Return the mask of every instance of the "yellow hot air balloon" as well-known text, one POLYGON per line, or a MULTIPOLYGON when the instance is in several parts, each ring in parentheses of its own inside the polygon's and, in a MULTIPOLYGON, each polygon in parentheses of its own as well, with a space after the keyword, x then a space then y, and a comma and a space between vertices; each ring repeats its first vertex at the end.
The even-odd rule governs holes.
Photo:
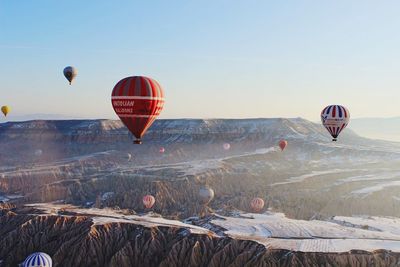
POLYGON ((10 107, 8 106, 3 106, 2 105, 1 110, 5 117, 6 115, 7 117, 7 115, 10 111, 10 107))

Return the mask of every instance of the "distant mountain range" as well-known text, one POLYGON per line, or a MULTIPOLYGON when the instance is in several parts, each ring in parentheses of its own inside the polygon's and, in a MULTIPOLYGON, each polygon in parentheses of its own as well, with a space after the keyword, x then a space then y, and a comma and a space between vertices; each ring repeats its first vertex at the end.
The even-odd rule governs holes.
MULTIPOLYGON (((377 139, 400 142, 400 117, 394 117, 390 118, 360 118, 352 119, 348 127, 359 135, 365 137, 373 139, 377 139)), ((11 114, 5 121, 19 122, 35 120, 86 120, 90 118, 84 117, 69 116, 57 114, 39 114, 19 115, 15 115, 11 114)), ((185 120, 186 122, 189 121, 205 121, 201 119, 195 119, 193 120, 185 120)), ((214 119, 209 121, 225 121, 224 119, 214 119)), ((247 119, 251 121, 255 119, 247 119)), ((233 121, 228 119, 226 121, 233 121)), ((165 121, 171 121, 170 119, 165 121)))
POLYGON ((400 142, 400 117, 394 117, 392 118, 366 118, 352 119, 348 127, 354 131, 358 134, 362 136, 374 139, 379 139, 400 142))

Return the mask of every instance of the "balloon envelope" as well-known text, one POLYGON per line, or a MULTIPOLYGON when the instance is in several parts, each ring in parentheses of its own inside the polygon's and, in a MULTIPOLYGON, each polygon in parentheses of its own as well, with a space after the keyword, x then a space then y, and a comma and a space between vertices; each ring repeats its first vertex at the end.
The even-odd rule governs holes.
POLYGON ((52 265, 52 261, 51 257, 47 254, 42 252, 35 252, 27 257, 23 263, 23 267, 51 267, 52 265))
POLYGON ((159 153, 165 153, 165 149, 166 148, 162 147, 159 149, 159 153))
POLYGON ((224 150, 229 150, 231 146, 229 143, 224 143, 223 146, 224 150))
POLYGON ((127 161, 130 161, 132 157, 133 156, 129 153, 127 153, 126 157, 127 161))
POLYGON ((286 140, 282 140, 279 142, 279 146, 282 151, 284 150, 288 143, 286 140))
POLYGON ((2 105, 1 110, 5 117, 6 115, 7 117, 7 115, 10 111, 10 107, 8 106, 3 106, 2 105))
POLYGON ((34 156, 38 156, 38 157, 42 155, 43 153, 44 152, 40 149, 36 149, 38 150, 35 150, 34 154, 36 155, 34 156))
POLYGON ((251 208, 254 212, 259 212, 263 209, 264 205, 264 200, 260 198, 256 197, 258 198, 253 198, 250 204, 251 208))
POLYGON ((161 112, 164 104, 164 92, 160 85, 154 80, 150 78, 141 76, 131 76, 133 77, 128 77, 121 80, 116 84, 112 92, 112 103, 114 110, 124 124, 136 138, 135 144, 140 144, 143 136, 148 129, 161 112))
POLYGON ((331 105, 324 108, 321 113, 321 120, 323 125, 331 135, 334 139, 331 141, 336 141, 338 136, 344 128, 348 125, 350 118, 350 114, 347 108, 344 107, 340 105, 331 105))
POLYGON ((149 209, 152 208, 155 203, 155 198, 151 195, 145 195, 143 198, 143 203, 145 207, 145 208, 149 209))
POLYGON ((77 75, 77 69, 71 66, 68 66, 64 68, 63 72, 65 77, 69 82, 69 84, 71 84, 73 80, 74 80, 77 75))
POLYGON ((199 194, 200 200, 201 200, 203 204, 208 204, 214 197, 214 190, 208 187, 201 187, 199 190, 199 194))

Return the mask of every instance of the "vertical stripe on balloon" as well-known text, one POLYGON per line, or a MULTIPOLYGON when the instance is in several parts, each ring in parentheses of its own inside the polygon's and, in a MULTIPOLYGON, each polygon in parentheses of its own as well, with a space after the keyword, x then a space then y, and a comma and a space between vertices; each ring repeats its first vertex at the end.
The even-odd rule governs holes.
POLYGON ((325 114, 329 115, 330 111, 332 107, 333 106, 329 106, 327 110, 327 113, 325 114))

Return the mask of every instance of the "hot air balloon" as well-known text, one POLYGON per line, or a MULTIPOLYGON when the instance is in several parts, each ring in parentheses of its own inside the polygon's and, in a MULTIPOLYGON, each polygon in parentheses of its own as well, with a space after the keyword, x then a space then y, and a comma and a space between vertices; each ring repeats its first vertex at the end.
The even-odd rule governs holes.
POLYGON ((35 156, 40 157, 43 153, 44 152, 40 149, 36 149, 38 150, 35 150, 34 154, 35 156))
POLYGON ((150 78, 141 76, 131 76, 133 77, 128 77, 121 80, 116 84, 112 92, 112 103, 114 110, 121 120, 133 135, 136 137, 135 144, 141 144, 141 139, 145 133, 163 109, 164 101, 164 95, 163 90, 159 84, 154 80, 150 78))
POLYGON ((324 127, 326 128, 333 138, 332 141, 337 141, 337 138, 341 131, 348 125, 350 118, 350 114, 347 108, 344 107, 340 105, 330 105, 323 109, 321 113, 321 120, 324 127))
POLYGON ((52 261, 51 257, 47 254, 42 252, 35 252, 27 257, 23 263, 22 267, 51 267, 52 265, 52 261))
POLYGON ((256 197, 257 198, 253 198, 250 204, 251 208, 254 212, 259 212, 263 209, 264 205, 264 200, 260 198, 256 197))
POLYGON ((126 157, 127 161, 130 161, 132 156, 130 153, 127 153, 126 157))
POLYGON ((231 146, 229 143, 224 143, 223 146, 224 150, 229 150, 231 146))
POLYGON ((199 195, 200 199, 203 204, 208 204, 214 197, 214 190, 206 186, 204 186, 199 189, 199 195))
POLYGON ((64 68, 63 72, 65 77, 69 82, 70 86, 72 82, 77 75, 77 69, 71 66, 68 66, 64 68))
POLYGON ((7 117, 7 115, 10 111, 10 107, 8 106, 3 106, 2 105, 1 110, 5 117, 6 115, 7 117))
POLYGON ((165 148, 164 147, 160 147, 159 152, 160 153, 162 154, 165 153, 165 148))
POLYGON ((152 208, 155 203, 155 198, 151 195, 145 195, 143 198, 143 203, 145 207, 145 208, 149 209, 152 208))
POLYGON ((282 140, 279 142, 279 146, 282 152, 284 150, 288 143, 286 140, 282 140))

